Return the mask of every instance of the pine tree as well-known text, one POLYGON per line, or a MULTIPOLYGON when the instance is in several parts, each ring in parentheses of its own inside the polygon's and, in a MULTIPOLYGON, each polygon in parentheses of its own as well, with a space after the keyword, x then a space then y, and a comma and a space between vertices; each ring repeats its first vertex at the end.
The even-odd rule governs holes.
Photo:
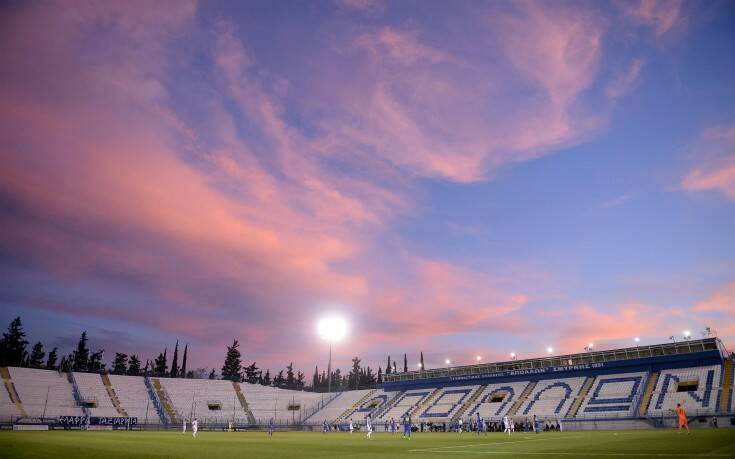
POLYGON ((286 378, 284 382, 286 388, 290 389, 294 389, 295 387, 295 377, 293 369, 293 362, 291 362, 286 368, 287 372, 286 373, 286 378))
POLYGON ((182 361, 182 365, 181 369, 180 374, 181 377, 186 378, 188 377, 187 370, 187 360, 188 344, 185 345, 184 353, 182 361))
POLYGON ((262 379, 262 380, 261 384, 264 386, 271 386, 272 381, 271 380, 269 369, 267 369, 265 375, 262 379))
POLYGON ((216 379, 216 375, 215 370, 213 367, 209 375, 208 379, 210 380, 214 380, 216 379))
POLYGON ((56 369, 56 364, 58 356, 57 357, 58 351, 57 347, 54 347, 48 355, 46 366, 47 369, 56 369))
POLYGON ((242 381, 241 368, 241 355, 239 349, 239 344, 237 340, 233 340, 233 344, 227 347, 226 358, 222 370, 222 379, 238 382, 242 381))
POLYGON ((170 373, 170 378, 174 378, 178 377, 179 372, 178 361, 178 340, 176 340, 175 348, 173 356, 171 368, 170 373))
POLYGON ((385 374, 391 374, 391 360, 389 355, 388 357, 388 361, 385 374))
POLYGON ((371 367, 369 365, 365 371, 364 381, 364 385, 370 386, 374 386, 376 383, 376 378, 371 367))
POLYGON ((26 334, 22 327, 22 323, 20 317, 16 317, 10 324, 7 331, 0 340, 0 366, 21 366, 26 354, 26 347, 29 343, 25 338, 26 334))
POLYGON ((87 335, 85 330, 81 335, 77 345, 77 349, 75 350, 72 357, 73 363, 73 371, 79 371, 83 372, 88 370, 90 353, 89 355, 89 349, 87 345, 88 340, 87 335))
POLYGON ((274 387, 280 388, 284 388, 285 384, 285 379, 283 375, 283 370, 280 370, 277 374, 277 375, 274 379, 273 383, 274 387))
POLYGON ((380 365, 378 370, 377 377, 377 384, 382 384, 383 380, 383 375, 382 368, 380 365))
POLYGON ((299 370, 297 373, 295 388, 297 390, 303 390, 305 386, 305 376, 303 372, 299 370))
POLYGON ((88 371, 94 373, 101 373, 105 371, 105 364, 103 360, 104 354, 104 348, 91 354, 89 358, 88 367, 88 371))
POLYGON ((128 365, 127 374, 133 376, 139 376, 141 373, 141 361, 137 355, 131 355, 128 361, 128 365))
POLYGON ((123 375, 127 373, 128 365, 128 358, 127 354, 117 352, 113 361, 112 366, 112 374, 123 375))
POLYGON ((157 376, 165 377, 168 369, 167 362, 167 349, 165 349, 163 353, 159 353, 159 356, 154 360, 153 365, 153 373, 157 376))
POLYGON ((404 352, 404 367, 403 372, 407 372, 408 371, 407 358, 406 354, 404 352))
POLYGON ((252 364, 244 368, 244 380, 249 383, 253 384, 257 384, 259 377, 259 373, 258 368, 255 361, 252 364))
POLYGON ((46 354, 43 350, 43 345, 39 340, 33 347, 30 355, 29 362, 29 367, 34 368, 42 368, 44 359, 46 354))
POLYGON ((356 355, 352 360, 353 366, 352 364, 352 369, 349 375, 349 387, 354 388, 352 389, 358 390, 360 385, 360 365, 361 361, 356 355))

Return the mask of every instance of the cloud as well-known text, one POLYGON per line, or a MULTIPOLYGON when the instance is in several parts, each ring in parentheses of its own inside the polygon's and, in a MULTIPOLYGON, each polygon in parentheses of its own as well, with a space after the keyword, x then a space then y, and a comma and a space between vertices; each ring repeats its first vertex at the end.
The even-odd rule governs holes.
POLYGON ((700 141, 696 148, 701 151, 700 156, 704 159, 701 163, 688 172, 681 182, 682 189, 689 191, 718 191, 730 200, 735 200, 735 126, 729 125, 723 125, 708 129, 703 133, 700 141))
POLYGON ((683 2, 680 0, 634 0, 630 1, 619 1, 615 3, 625 16, 637 24, 647 26, 653 29, 656 36, 660 37, 676 25, 680 18, 681 7, 683 2))
MULTIPOLYGON (((90 3, 72 9, 65 3, 9 8, 4 22, 0 83, 0 199, 3 261, 0 300, 24 307, 56 312, 87 321, 118 322, 132 329, 129 340, 145 341, 155 333, 196 340, 200 359, 216 359, 233 336, 248 342, 248 353, 273 362, 288 355, 310 365, 323 350, 308 325, 321 312, 334 307, 352 315, 358 325, 351 352, 370 352, 375 342, 396 347, 485 330, 529 331, 523 312, 551 282, 546 274, 524 266, 488 272, 464 263, 395 249, 395 221, 422 212, 422 184, 428 179, 464 183, 491 179, 503 166, 551 154, 555 149, 584 141, 602 126, 584 97, 590 91, 603 96, 607 81, 600 73, 606 24, 592 11, 530 3, 510 4, 475 19, 480 35, 464 35, 479 46, 448 45, 421 22, 335 27, 330 45, 306 55, 307 67, 274 66, 231 20, 204 18, 194 2, 148 5, 128 3, 90 3)), ((633 86, 639 67, 617 86, 616 98, 633 86)), ((482 228, 449 226, 455 231, 484 235, 482 228)), ((353 8, 378 9, 378 2, 350 2, 353 8)))

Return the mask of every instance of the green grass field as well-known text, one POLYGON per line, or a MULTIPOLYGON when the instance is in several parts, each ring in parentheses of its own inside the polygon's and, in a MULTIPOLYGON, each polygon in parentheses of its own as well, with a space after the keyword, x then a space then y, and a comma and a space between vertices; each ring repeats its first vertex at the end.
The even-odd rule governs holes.
POLYGON ((22 432, 0 431, 0 457, 7 458, 135 458, 268 458, 279 459, 302 458, 408 458, 517 457, 556 457, 591 458, 622 457, 626 458, 735 457, 735 429, 695 430, 690 436, 669 430, 572 432, 532 434, 517 433, 510 437, 499 432, 478 437, 472 434, 438 433, 414 434, 410 441, 384 433, 376 433, 369 442, 362 433, 333 433, 277 432, 272 439, 261 433, 200 432, 195 440, 188 434, 173 432, 86 432, 72 431, 22 432))

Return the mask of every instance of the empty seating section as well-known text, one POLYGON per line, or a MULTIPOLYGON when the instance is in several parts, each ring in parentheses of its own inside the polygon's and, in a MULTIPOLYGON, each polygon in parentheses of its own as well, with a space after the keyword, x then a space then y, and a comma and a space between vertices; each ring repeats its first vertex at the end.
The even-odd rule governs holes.
POLYGON ((87 373, 73 373, 81 400, 89 406, 90 416, 97 417, 117 417, 119 414, 113 404, 99 374, 87 373))
POLYGON ((704 414, 712 414, 716 412, 716 401, 720 383, 721 365, 699 367, 682 369, 662 370, 649 407, 648 414, 652 415, 669 414, 675 408, 677 403, 681 404, 689 415, 704 414))
MULTIPOLYGON (((254 384, 242 383, 241 389, 256 420, 260 424, 266 424, 272 417, 276 423, 287 423, 298 422, 312 412, 315 407, 329 398, 328 394, 286 390, 254 384), (289 409, 290 404, 294 409, 289 409)), ((318 419, 320 414, 316 413, 311 419, 318 419)))
POLYGON ((449 421, 453 415, 479 386, 475 386, 455 387, 451 387, 445 388, 429 402, 428 406, 420 410, 417 420, 422 421, 449 421))
POLYGON ((385 392, 381 389, 370 395, 367 399, 362 402, 351 412, 347 413, 344 419, 359 419, 361 420, 365 418, 369 415, 373 417, 380 410, 385 407, 385 404, 396 394, 394 393, 385 392))
MULTIPOLYGON (((338 418, 357 402, 374 390, 356 390, 354 391, 346 391, 341 393, 335 398, 326 404, 322 409, 318 411, 318 415, 310 417, 309 421, 316 424, 320 424, 325 420, 331 422, 338 418)), ((346 420, 350 420, 348 416, 346 420)))
POLYGON ((408 391, 400 396, 393 405, 392 407, 380 415, 379 420, 383 421, 387 421, 392 418, 397 420, 404 417, 434 391, 434 389, 426 389, 424 390, 418 390, 408 391))
POLYGON ((4 382, 0 388, 0 421, 5 422, 17 418, 20 414, 15 404, 10 397, 9 390, 4 382))
POLYGON ((477 400, 477 403, 466 412, 464 417, 474 417, 479 412, 480 416, 485 419, 498 419, 503 417, 508 411, 512 404, 528 385, 527 381, 520 382, 489 384, 477 400))
POLYGON ((632 415, 643 392, 646 375, 645 371, 644 372, 630 373, 600 375, 596 377, 591 389, 576 414, 576 418, 591 417, 615 417, 632 415))
POLYGON ((223 380, 210 380, 163 378, 157 378, 179 420, 191 420, 195 418, 204 423, 225 423, 231 421, 237 423, 248 423, 247 415, 241 405, 231 381, 223 380))
POLYGON ((84 412, 77 404, 74 398, 72 386, 65 373, 59 374, 57 371, 10 367, 8 370, 18 395, 29 417, 47 417, 52 418, 60 416, 81 416, 84 412))
POLYGON ((586 378, 584 377, 576 377, 574 378, 540 380, 527 400, 522 404, 517 414, 527 416, 537 415, 545 418, 564 417, 580 390, 586 378))
POLYGON ((138 423, 155 424, 161 423, 158 415, 154 404, 150 397, 143 378, 134 376, 110 375, 109 379, 121 406, 129 416, 138 418, 138 423))

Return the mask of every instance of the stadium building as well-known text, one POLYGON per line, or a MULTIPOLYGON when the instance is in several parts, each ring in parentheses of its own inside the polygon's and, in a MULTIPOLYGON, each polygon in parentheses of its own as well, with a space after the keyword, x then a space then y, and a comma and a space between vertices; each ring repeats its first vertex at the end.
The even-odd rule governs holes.
POLYGON ((384 383, 376 388, 326 394, 288 390, 231 381, 141 377, 73 372, 69 373, 16 367, 0 368, 5 389, 0 392, 0 423, 4 425, 76 428, 90 424, 100 428, 179 429, 184 422, 196 418, 203 429, 260 429, 272 419, 282 428, 318 430, 325 422, 338 428, 352 420, 359 424, 369 415, 377 426, 409 416, 416 429, 449 429, 461 419, 468 424, 479 415, 489 423, 499 422, 506 415, 520 424, 536 415, 544 424, 563 425, 563 429, 622 429, 673 426, 675 416, 672 410, 679 403, 685 408, 693 426, 708 426, 716 418, 720 427, 735 426, 733 407, 733 357, 716 337, 671 343, 560 356, 415 371, 386 375, 384 383))

